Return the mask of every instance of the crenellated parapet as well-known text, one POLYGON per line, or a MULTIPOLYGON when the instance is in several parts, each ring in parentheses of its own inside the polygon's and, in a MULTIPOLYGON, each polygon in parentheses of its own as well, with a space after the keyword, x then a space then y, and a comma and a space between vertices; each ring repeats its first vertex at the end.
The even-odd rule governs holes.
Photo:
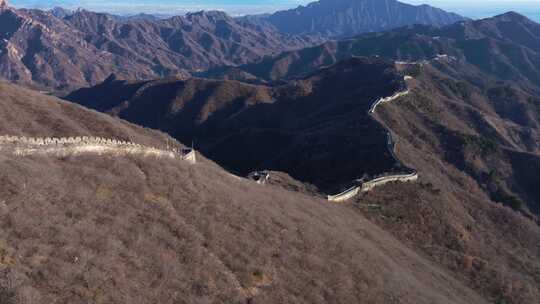
POLYGON ((333 202, 342 202, 351 199, 359 194, 360 192, 361 187, 359 186, 354 186, 338 194, 334 195, 329 195, 327 196, 327 200, 333 202))
POLYGON ((415 171, 411 173, 394 174, 378 177, 368 181, 360 183, 359 185, 350 188, 340 193, 335 195, 331 195, 327 196, 327 200, 334 202, 342 202, 351 199, 361 193, 369 192, 370 191, 377 187, 379 187, 392 182, 413 182, 418 180, 418 173, 415 171))
POLYGON ((418 176, 417 172, 414 172, 406 174, 395 174, 381 177, 362 183, 360 190, 362 192, 368 192, 377 187, 379 187, 391 182, 409 182, 418 180, 418 176))
POLYGON ((0 136, 0 152, 10 152, 18 156, 35 155, 53 155, 62 156, 84 154, 96 154, 100 155, 105 154, 121 155, 134 154, 149 156, 165 157, 183 160, 193 164, 196 164, 196 151, 192 149, 169 148, 163 149, 145 146, 135 143, 123 140, 99 137, 90 137, 86 136, 78 137, 66 137, 62 138, 48 137, 39 138, 37 137, 12 136, 0 136))

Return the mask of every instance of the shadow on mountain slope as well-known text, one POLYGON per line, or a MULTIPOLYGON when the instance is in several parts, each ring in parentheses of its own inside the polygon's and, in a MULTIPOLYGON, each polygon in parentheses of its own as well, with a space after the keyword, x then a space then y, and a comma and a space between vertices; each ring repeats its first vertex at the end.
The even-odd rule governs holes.
POLYGON ((266 169, 286 172, 295 178, 315 185, 324 191, 333 191, 364 175, 373 175, 399 169, 400 164, 394 160, 388 151, 386 130, 370 118, 367 112, 373 102, 380 97, 390 96, 404 87, 402 77, 395 70, 392 64, 375 58, 369 59, 353 58, 324 69, 306 78, 275 87, 250 85, 232 81, 220 81, 200 79, 159 81, 147 84, 143 90, 115 101, 112 92, 120 87, 125 91, 130 89, 116 82, 103 84, 94 88, 77 90, 66 98, 92 108, 103 109, 102 104, 117 104, 106 110, 131 122, 165 131, 181 141, 188 142, 195 140, 198 148, 207 156, 224 166, 243 175, 255 170, 266 169))

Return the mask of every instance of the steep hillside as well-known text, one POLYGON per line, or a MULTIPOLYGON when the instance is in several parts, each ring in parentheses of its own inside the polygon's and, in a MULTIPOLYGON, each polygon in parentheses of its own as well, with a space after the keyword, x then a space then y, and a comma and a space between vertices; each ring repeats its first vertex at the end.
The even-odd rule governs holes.
POLYGON ((540 139, 538 97, 526 92, 516 84, 493 81, 478 68, 468 64, 440 62, 424 66, 416 77, 414 91, 397 102, 378 107, 377 116, 393 131, 398 142, 398 157, 419 171, 420 184, 406 184, 380 188, 358 199, 352 206, 372 220, 454 272, 467 284, 490 298, 493 303, 535 303, 540 295, 540 245, 538 179, 539 179, 540 139))
POLYGON ((425 124, 426 132, 430 134, 427 146, 437 150, 438 154, 446 161, 475 179, 493 200, 504 203, 516 210, 533 215, 536 219, 540 214, 540 197, 536 188, 532 186, 532 181, 538 178, 537 166, 540 155, 540 108, 539 97, 533 93, 538 89, 533 86, 528 92, 522 88, 523 84, 516 84, 509 82, 493 81, 483 73, 467 64, 446 63, 425 66, 425 84, 417 99, 425 108, 423 112, 415 114, 423 120, 415 122, 417 128, 425 124), (440 102, 433 102, 436 98, 440 102))
POLYGON ((111 138, 139 143, 150 146, 163 146, 170 137, 160 132, 140 127, 134 125, 67 102, 62 102, 57 98, 48 96, 0 81, 0 103, 2 115, 0 122, 0 135, 43 137, 62 137, 91 136, 111 138))
POLYGON ((467 21, 441 28, 426 26, 414 26, 401 28, 387 32, 366 34, 346 40, 328 42, 321 45, 296 51, 286 52, 272 58, 266 58, 258 62, 235 68, 236 74, 230 74, 231 69, 221 67, 206 74, 215 78, 225 77, 231 79, 241 71, 245 74, 268 81, 299 77, 311 73, 319 68, 353 56, 369 56, 378 55, 391 60, 412 62, 435 59, 439 55, 448 55, 460 61, 464 61, 472 64, 493 76, 507 80, 540 86, 539 70, 540 62, 540 25, 516 13, 509 13, 495 17, 476 21, 467 21))
POLYGON ((268 169, 287 172, 296 179, 316 185, 323 191, 335 191, 366 175, 374 175, 389 171, 399 170, 400 166, 388 152, 386 130, 370 118, 367 112, 376 98, 390 96, 404 87, 403 77, 396 73, 392 64, 381 60, 356 58, 335 65, 301 80, 275 87, 252 85, 231 81, 217 81, 193 78, 185 81, 167 80, 144 83, 133 83, 122 81, 110 81, 91 89, 82 89, 69 95, 67 99, 98 110, 108 112, 135 123, 165 131, 183 142, 195 141, 197 146, 204 154, 228 168, 243 175, 258 169, 268 169))
MULTIPOLYGON (((299 303, 388 303, 398 300, 402 303, 489 303, 444 271, 418 255, 360 215, 343 206, 333 205, 313 197, 235 178, 204 158, 196 166, 177 160, 138 156, 83 155, 58 158, 53 156, 13 156, 1 150, 0 159, 0 303, 115 303, 119 302, 252 303, 276 303, 284 300, 299 303)), ((16 134, 30 136, 96 135, 107 137, 127 136, 134 141, 161 141, 164 137, 158 133, 137 127, 98 113, 3 83, 0 88, 1 122, 14 122, 0 125, 0 134, 16 134)))
POLYGON ((375 32, 387 30, 407 25, 418 24, 425 24, 439 26, 448 25, 465 19, 461 16, 426 5, 416 6, 393 0, 321 0, 297 8, 278 12, 261 18, 277 27, 281 31, 292 34, 318 34, 329 37, 338 37, 351 36, 367 32, 375 32))
POLYGON ((139 19, 121 20, 110 15, 83 11, 78 11, 61 18, 50 12, 8 8, 0 11, 0 76, 6 79, 45 90, 67 90, 99 83, 112 73, 128 78, 145 79, 167 76, 188 76, 189 72, 221 65, 237 65, 251 62, 268 55, 274 55, 282 51, 308 46, 318 41, 282 34, 272 27, 263 27, 236 20, 220 12, 201 12, 163 20, 143 20, 139 19))

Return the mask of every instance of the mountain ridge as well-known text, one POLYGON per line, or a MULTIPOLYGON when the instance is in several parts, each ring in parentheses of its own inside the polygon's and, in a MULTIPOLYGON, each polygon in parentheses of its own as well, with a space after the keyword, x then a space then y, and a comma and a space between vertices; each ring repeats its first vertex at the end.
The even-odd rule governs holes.
POLYGON ((291 48, 298 48, 313 44, 317 40, 283 34, 270 27, 261 27, 236 20, 221 12, 202 12, 161 20, 119 20, 110 15, 80 10, 61 18, 55 17, 52 12, 8 8, 0 11, 0 22, 3 26, 0 33, 4 38, 0 44, 0 74, 12 81, 46 90, 67 90, 100 82, 113 73, 129 78, 148 79, 177 75, 187 78, 188 72, 224 64, 236 65, 253 61, 261 57, 291 48))
MULTIPOLYGON (((37 89, 59 94, 78 88, 97 84, 113 73, 125 78, 138 79, 153 79, 173 76, 184 77, 221 66, 236 66, 256 62, 268 56, 273 57, 285 51, 296 50, 319 44, 333 37, 319 32, 294 34, 280 31, 278 26, 264 19, 273 16, 234 18, 220 11, 201 11, 164 19, 139 16, 124 18, 104 13, 95 13, 83 9, 70 12, 58 8, 48 11, 29 9, 17 9, 8 6, 0 12, 0 35, 3 39, 0 43, 0 75, 9 80, 37 89)), ((401 19, 394 15, 372 20, 372 24, 385 24, 392 20, 399 22, 393 25, 375 27, 370 30, 382 30, 400 25, 416 23, 445 24, 460 19, 435 10, 439 13, 421 13, 417 17, 401 19)), ((388 2, 398 16, 400 11, 409 10, 409 6, 395 2, 388 2)), ((369 20, 361 16, 369 15, 369 11, 357 11, 353 20, 369 20)), ((351 35, 360 31, 352 30, 351 35)))
POLYGON ((267 57, 257 62, 236 67, 221 67, 201 74, 209 77, 233 79, 237 76, 239 80, 248 79, 252 82, 270 82, 282 79, 292 79, 305 76, 321 66, 330 65, 352 56, 371 56, 378 55, 390 60, 409 62, 442 59, 441 55, 452 59, 470 62, 479 68, 503 80, 531 83, 534 87, 540 83, 538 66, 540 66, 540 25, 517 13, 510 13, 490 18, 473 21, 466 21, 440 28, 431 26, 416 25, 404 27, 384 32, 363 34, 356 37, 338 41, 330 41, 314 47, 283 53, 273 57, 267 57))

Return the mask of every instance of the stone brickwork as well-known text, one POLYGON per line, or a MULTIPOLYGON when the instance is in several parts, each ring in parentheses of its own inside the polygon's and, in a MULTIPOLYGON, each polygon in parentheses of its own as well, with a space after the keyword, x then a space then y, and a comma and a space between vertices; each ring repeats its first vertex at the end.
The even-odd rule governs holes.
POLYGON ((328 201, 335 202, 342 202, 351 199, 359 194, 360 190, 360 186, 354 186, 340 193, 335 195, 331 195, 327 196, 328 201))
POLYGON ((388 183, 393 182, 413 182, 418 180, 418 176, 417 172, 406 174, 397 174, 379 177, 360 184, 360 185, 352 187, 340 193, 335 195, 331 195, 327 196, 327 200, 334 202, 342 202, 351 199, 359 194, 359 193, 368 192, 377 187, 382 186, 388 183))
POLYGON ((380 177, 369 181, 362 184, 360 188, 361 193, 362 192, 367 192, 371 190, 376 187, 392 182, 406 182, 415 181, 419 178, 417 172, 412 172, 414 173, 406 174, 399 174, 380 177))
POLYGON ((98 137, 88 137, 84 136, 80 137, 55 138, 51 137, 39 138, 19 136, 0 136, 0 153, 11 153, 18 156, 37 155, 46 155, 63 156, 85 154, 109 154, 121 156, 122 155, 135 154, 147 156, 165 157, 184 160, 190 163, 196 163, 196 151, 192 149, 181 149, 177 148, 165 149, 161 149, 154 147, 149 147, 127 141, 98 137))

